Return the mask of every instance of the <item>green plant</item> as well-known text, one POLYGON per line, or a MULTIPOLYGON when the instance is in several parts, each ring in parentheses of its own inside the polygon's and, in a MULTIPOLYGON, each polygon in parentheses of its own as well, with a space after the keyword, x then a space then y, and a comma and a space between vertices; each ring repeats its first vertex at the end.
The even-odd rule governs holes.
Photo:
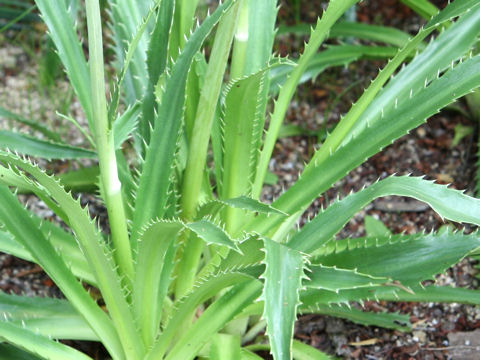
POLYGON ((18 355, 22 349, 48 359, 87 359, 83 353, 50 339, 100 340, 114 359, 260 359, 255 350, 269 349, 277 359, 319 359, 327 356, 292 339, 296 313, 318 312, 347 318, 361 323, 409 330, 408 317, 396 314, 376 314, 342 306, 367 299, 449 301, 480 304, 479 292, 464 289, 421 285, 421 281, 429 279, 480 248, 479 234, 467 235, 446 230, 433 234, 390 235, 335 241, 335 235, 354 214, 378 196, 406 195, 429 203, 443 218, 480 225, 480 200, 417 177, 390 177, 332 204, 301 229, 292 229, 304 211, 316 198, 363 161, 415 127, 437 111, 480 85, 480 56, 468 56, 480 33, 480 3, 475 0, 456 0, 435 17, 393 57, 317 151, 297 182, 269 206, 259 201, 272 152, 290 100, 333 25, 357 0, 332 0, 313 30, 303 55, 295 62, 271 57, 277 1, 227 0, 190 33, 197 1, 110 1, 110 18, 119 74, 109 102, 106 98, 102 34, 99 3, 95 0, 85 1, 88 27, 89 59, 86 63, 71 15, 63 2, 36 0, 76 94, 85 111, 94 148, 84 149, 46 142, 34 150, 20 138, 7 144, 9 148, 42 157, 99 158, 99 197, 106 203, 111 233, 103 232, 78 200, 62 188, 61 181, 12 151, 0 151, 0 223, 0 250, 39 263, 60 288, 67 299, 36 299, 0 294, 0 305, 5 321, 0 321, 0 335, 2 351, 18 355), (16 197, 15 188, 33 191, 70 227, 68 231, 27 211, 16 197), (288 72, 274 105, 267 132, 263 137, 272 71, 286 65, 288 72), (436 29, 443 32, 390 80, 407 57, 436 29), (82 281, 100 289, 107 312, 84 290, 82 281), (218 26, 208 60, 200 49, 217 22, 218 26), (266 326, 269 345, 253 341, 266 326), (233 42, 228 86, 223 83, 233 42), (131 146, 136 157, 130 158, 121 150, 131 146), (455 19, 455 23, 444 30, 441 25, 455 19))

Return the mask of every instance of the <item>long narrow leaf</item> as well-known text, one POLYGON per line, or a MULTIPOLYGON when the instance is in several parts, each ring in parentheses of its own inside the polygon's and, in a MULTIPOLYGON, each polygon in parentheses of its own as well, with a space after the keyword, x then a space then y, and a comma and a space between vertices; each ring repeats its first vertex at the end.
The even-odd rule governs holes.
POLYGON ((51 159, 70 159, 95 158, 98 156, 95 152, 85 149, 62 144, 49 142, 25 135, 20 133, 8 131, 0 131, 0 142, 2 149, 7 149, 26 155, 51 159))
POLYGON ((304 275, 304 259, 301 253, 276 242, 269 240, 265 240, 266 256, 265 258, 266 270, 264 274, 265 282, 263 297, 265 304, 264 317, 267 322, 267 331, 271 346, 271 350, 275 359, 282 360, 291 359, 292 344, 294 325, 296 318, 296 311, 299 304, 299 293, 304 275))
POLYGON ((133 237, 147 221, 157 216, 161 216, 167 200, 167 194, 170 184, 170 176, 182 118, 185 99, 185 90, 188 71, 194 56, 199 50, 203 42, 212 29, 232 4, 231 0, 224 3, 208 18, 202 24, 191 36, 184 50, 173 67, 167 82, 157 118, 152 134, 152 139, 148 147, 145 160, 140 178, 140 182, 135 207, 142 211, 136 211, 133 224, 133 237), (153 190, 157 196, 151 195, 153 190))
POLYGON ((312 221, 307 224, 289 241, 288 245, 301 251, 310 252, 319 248, 329 240, 360 210, 376 198, 390 195, 409 196, 427 203, 438 213, 443 217, 458 222, 466 222, 480 225, 480 200, 466 195, 459 191, 420 178, 407 176, 399 177, 394 176, 378 182, 359 192, 348 196, 344 199, 333 204, 321 213, 312 221))

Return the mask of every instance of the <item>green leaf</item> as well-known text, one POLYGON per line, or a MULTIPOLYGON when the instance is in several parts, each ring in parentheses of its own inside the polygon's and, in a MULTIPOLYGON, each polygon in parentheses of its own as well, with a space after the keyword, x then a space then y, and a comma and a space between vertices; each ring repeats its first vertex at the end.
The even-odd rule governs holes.
POLYGON ((20 326, 11 323, 0 321, 0 333, 2 334, 2 338, 13 344, 31 352, 37 354, 43 358, 53 360, 62 360, 66 359, 79 360, 91 360, 91 358, 79 351, 75 349, 54 341, 28 330, 24 329, 20 326))
POLYGON ((254 198, 258 198, 260 194, 264 181, 265 176, 275 143, 278 137, 278 133, 293 95, 302 76, 319 48, 326 38, 329 31, 333 25, 343 14, 346 10, 355 4, 359 0, 334 0, 329 2, 328 8, 323 14, 322 18, 317 22, 317 26, 312 31, 309 42, 305 47, 305 49, 299 60, 298 66, 292 71, 291 75, 280 92, 271 118, 269 127, 265 137, 264 145, 260 156, 255 181, 253 185, 253 192, 254 198))
POLYGON ((137 103, 126 110, 114 123, 113 129, 114 133, 114 145, 116 150, 121 149, 123 143, 135 130, 137 126, 138 122, 138 118, 140 114, 141 109, 139 104, 137 103))
POLYGON ((480 292, 476 289, 457 288, 448 286, 433 286, 419 287, 415 288, 413 294, 412 292, 400 291, 393 293, 385 293, 379 294, 378 298, 383 300, 394 301, 432 302, 453 303, 458 303, 474 305, 480 305, 480 292))
POLYGON ((208 244, 222 245, 234 250, 240 251, 235 243, 231 240, 229 235, 222 229, 216 225, 205 219, 204 219, 191 223, 185 224, 185 226, 196 234, 200 238, 208 244))
MULTIPOLYGON (((478 234, 468 235, 446 231, 438 234, 396 235, 389 238, 369 238, 354 240, 341 240, 334 243, 335 249, 326 249, 325 253, 316 258, 315 261, 325 266, 335 266, 339 268, 353 270, 376 277, 386 277, 399 282, 404 286, 414 286, 427 279, 433 279, 435 275, 442 273, 449 267, 455 264, 480 246, 480 238, 478 234)), ((395 286, 395 283, 386 285, 395 286)))
MULTIPOLYGON (((233 286, 232 288, 222 295, 212 304, 205 311, 194 324, 178 341, 173 347, 165 359, 170 360, 183 359, 187 360, 194 359, 197 353, 208 341, 211 336, 216 333, 227 323, 237 315, 248 305, 258 298, 261 292, 261 283, 257 281, 247 281, 233 286)), ((154 348, 147 356, 146 360, 158 359, 154 348)))
POLYGON ((427 0, 399 0, 403 3, 412 9, 420 15, 428 20, 439 12, 438 8, 427 0))
MULTIPOLYGON (((379 88, 399 63, 409 52, 407 47, 399 53, 373 83, 358 102, 338 125, 326 141, 336 134, 333 139, 344 142, 341 147, 323 145, 317 152, 300 179, 274 202, 275 206, 289 213, 293 213, 307 207, 314 199, 354 168, 392 142, 426 120, 427 117, 435 113, 441 108, 480 85, 480 75, 477 71, 479 59, 475 57, 457 65, 437 79, 439 66, 443 65, 447 66, 452 64, 443 62, 447 59, 457 58, 467 50, 480 30, 480 24, 477 20, 480 12, 476 9, 466 13, 429 45, 412 67, 413 62, 399 73, 385 90, 371 102, 379 88), (413 87, 421 89, 421 93, 409 92, 413 87), (451 46, 448 55, 442 52, 451 46), (354 124, 344 122, 348 117, 354 124), (373 121, 373 112, 379 120, 373 121), (353 131, 356 126, 361 135, 353 131), (369 110, 362 114, 367 105, 369 110), (414 80, 419 76, 422 81, 414 80), (443 51, 437 53, 437 47, 443 51), (425 89, 425 78, 428 82, 425 89)), ((267 232, 282 222, 277 219, 260 216, 251 222, 247 228, 263 233, 267 232)), ((427 34, 421 33, 414 39, 418 42, 427 34)))
MULTIPOLYGON (((96 285, 96 280, 91 271, 89 266, 74 239, 71 235, 65 232, 52 223, 38 219, 32 216, 32 219, 45 236, 48 236, 52 244, 62 255, 74 275, 89 283, 89 284, 96 285)), ((24 246, 13 238, 11 235, 5 232, 0 232, 0 251, 13 255, 31 262, 36 262, 36 260, 24 246)))
MULTIPOLYGON (((17 360, 37 360, 41 359, 41 358, 30 353, 25 351, 6 343, 2 343, 1 345, 0 343, 0 352, 4 358, 6 360, 14 359, 17 360)), ((1 14, 1 9, 0 12, 1 14)))
MULTIPOLYGON (((118 72, 122 74, 120 78, 125 78, 121 81, 126 94, 126 104, 132 106, 139 99, 143 97, 143 89, 146 88, 147 82, 146 52, 148 45, 147 34, 144 33, 145 29, 145 23, 144 16, 148 16, 148 12, 141 8, 142 2, 138 2, 133 0, 113 0, 109 2, 111 23, 110 24, 115 44, 114 49, 118 63, 116 65, 118 72)), ((114 109, 118 96, 114 96, 114 109)), ((113 110, 110 112, 111 118, 114 114, 113 110)))
POLYGON ((383 222, 371 216, 366 215, 368 216, 365 216, 365 229, 369 237, 374 237, 387 236, 392 235, 392 233, 383 223, 383 222))
MULTIPOLYGON (((162 357, 168 349, 183 324, 200 304, 213 297, 217 296, 224 289, 231 286, 237 286, 245 283, 250 284, 249 280, 253 280, 250 276, 236 272, 226 272, 216 276, 212 276, 197 284, 193 291, 181 299, 176 302, 176 307, 172 313, 173 315, 166 325, 165 329, 148 355, 146 359, 157 359, 162 357)), ((255 281, 253 286, 256 287, 255 293, 257 298, 260 294, 261 288, 261 284, 255 281)), ((219 317, 225 314, 222 310, 218 314, 219 317)), ((231 317, 224 322, 223 326, 231 319, 231 317)), ((199 337, 205 339, 205 333, 199 337)), ((201 327, 196 331, 201 333, 201 327)), ((228 311, 228 309, 222 309, 228 311)))
POLYGON ((183 51, 172 68, 171 73, 167 80, 164 93, 152 134, 152 139, 148 147, 140 178, 140 182, 135 207, 143 210, 135 212, 132 231, 134 239, 136 234, 145 223, 156 216, 161 216, 164 210, 167 199, 167 193, 170 186, 170 177, 182 119, 185 100, 185 90, 188 71, 195 55, 199 50, 203 42, 212 29, 232 3, 231 0, 225 2, 209 17, 203 23, 191 36, 183 51), (156 196, 151 196, 152 191, 156 192, 156 196))
POLYGON ((381 285, 390 281, 387 277, 375 277, 365 274, 359 273, 356 269, 350 270, 342 269, 335 266, 325 266, 321 264, 315 265, 308 266, 308 273, 307 271, 308 280, 303 282, 303 285, 310 288, 325 289, 325 290, 334 291, 364 287, 372 287, 376 285, 381 285))
POLYGON ((72 18, 68 12, 64 1, 36 0, 36 3, 49 30, 51 38, 54 42, 61 60, 66 69, 66 71, 71 82, 88 119, 90 129, 94 132, 93 119, 93 107, 90 95, 91 86, 90 83, 90 75, 81 44, 80 44, 72 18))
MULTIPOLYGON (((461 5, 474 2, 468 1, 456 1, 452 3, 435 17, 422 31, 427 31, 434 26, 451 19, 456 16, 463 14, 454 24, 440 34, 436 40, 432 42, 386 86, 370 105, 355 124, 349 134, 344 140, 343 144, 347 143, 351 138, 356 136, 366 128, 370 127, 377 122, 385 123, 388 119, 400 117, 407 120, 413 116, 397 111, 408 107, 414 107, 428 96, 429 99, 434 92, 440 90, 433 85, 446 86, 445 82, 448 74, 455 71, 449 71, 439 79, 440 74, 449 68, 453 68, 452 64, 468 52, 475 42, 480 29, 480 25, 478 21, 480 10, 478 3, 469 11, 465 12, 467 8, 461 5)), ((448 104, 437 105, 434 112, 448 104)), ((429 101, 427 106, 432 105, 433 101, 429 101)), ((448 88, 443 91, 444 95, 448 88)), ((455 97, 450 102, 454 101, 455 97)))
POLYGON ((333 38, 338 37, 356 37, 354 38, 374 41, 381 42, 399 47, 404 47, 412 35, 393 27, 381 26, 357 22, 343 21, 338 21, 332 28, 330 32, 329 37, 333 38))
POLYGON ((52 339, 68 339, 98 341, 98 337, 93 331, 83 318, 72 306, 68 301, 59 299, 35 297, 34 298, 0 293, 0 311, 5 319, 12 323, 22 327, 35 333, 52 339))
MULTIPOLYGON (((396 313, 378 312, 380 313, 368 312, 349 306, 327 305, 312 305, 309 309, 302 309, 301 313, 313 313, 342 318, 366 326, 375 326, 403 331, 411 331, 410 315, 396 313)), ((312 292, 310 296, 314 302, 315 300, 315 292, 312 292)), ((310 302, 310 299, 305 301, 310 302)))
POLYGON ((288 216, 288 215, 277 209, 267 204, 261 202, 257 200, 245 196, 241 196, 236 198, 223 200, 215 199, 203 205, 199 208, 197 217, 212 216, 216 215, 217 213, 225 207, 230 207, 236 209, 240 209, 248 211, 255 213, 263 213, 267 214, 288 216))
MULTIPOLYGON (((7 230, 29 251, 62 291, 91 326, 113 354, 122 354, 122 349, 115 330, 111 321, 105 313, 97 305, 67 267, 63 259, 39 230, 31 219, 28 211, 24 209, 17 199, 6 186, 2 185, 0 187, 0 217, 7 230), (31 239, 36 239, 36 241, 31 241, 31 239)), ((13 327, 10 331, 19 336, 13 327)))
POLYGON ((97 188, 99 174, 99 170, 98 166, 93 166, 71 171, 61 174, 58 177, 62 185, 68 190, 76 192, 94 192, 97 188))
POLYGON ((473 11, 477 11, 480 5, 476 0, 464 0, 460 1, 456 1, 452 3, 449 3, 447 7, 443 10, 435 15, 428 23, 425 27, 430 27, 443 22, 451 20, 456 17, 468 12, 473 11))
POLYGON ((312 346, 303 343, 297 340, 293 340, 292 348, 293 358, 296 360, 332 360, 332 357, 318 350, 312 346))
MULTIPOLYGON (((39 184, 32 188, 37 193, 43 196, 46 191, 50 198, 58 204, 67 216, 67 221, 72 229, 96 279, 105 301, 109 309, 110 315, 114 320, 115 326, 119 333, 130 338, 126 343, 133 341, 139 336, 135 329, 134 322, 128 305, 125 299, 120 280, 111 256, 107 256, 111 250, 106 245, 95 224, 91 219, 87 209, 83 209, 78 200, 74 200, 58 183, 56 179, 47 175, 36 166, 11 154, 0 152, 0 160, 5 163, 20 168, 39 184)), ((74 303, 79 312, 88 317, 88 321, 96 325, 92 327, 98 332, 103 331, 107 335, 100 336, 107 347, 118 346, 118 338, 111 334, 112 330, 103 328, 108 322, 103 323, 102 317, 85 311, 80 311, 81 305, 74 303)), ((115 354, 119 352, 118 347, 111 350, 115 354)), ((13 170, 1 167, 4 170, 13 170)), ((41 261, 42 266, 46 265, 41 261)), ((120 344, 120 352, 122 347, 120 344)))
POLYGON ((318 215, 293 236, 288 245, 301 251, 309 252, 319 248, 329 240, 360 210, 376 198, 391 195, 408 196, 427 203, 441 216, 453 221, 480 224, 480 200, 466 195, 460 191, 448 188, 447 186, 435 184, 422 178, 405 176, 399 177, 392 176, 376 183, 333 204, 318 215))
POLYGON ((219 333, 215 335, 214 334, 210 350, 210 360, 242 360, 240 349, 241 351, 241 346, 240 337, 233 335, 219 333))
POLYGON ((272 351, 274 358, 280 360, 291 359, 292 340, 297 307, 299 304, 299 292, 302 285, 302 278, 305 276, 304 271, 304 259, 301 253, 276 242, 269 240, 265 240, 266 255, 265 259, 266 269, 264 275, 265 281, 263 299, 265 302, 264 314, 263 315, 267 322, 267 331, 272 351))
POLYGON ((182 224, 178 222, 165 222, 161 221, 149 225, 143 232, 141 236, 142 241, 138 244, 138 254, 136 260, 136 268, 133 292, 133 304, 137 319, 139 323, 144 342, 147 346, 151 346, 157 334, 160 324, 164 299, 159 299, 160 289, 163 286, 169 286, 161 284, 161 279, 162 271, 166 268, 165 263, 167 253, 169 248, 183 228, 182 224))
POLYGON ((155 95, 155 87, 159 81, 160 77, 164 73, 167 66, 169 37, 171 30, 175 5, 175 0, 162 0, 158 11, 154 29, 151 35, 147 52, 147 61, 148 83, 142 105, 142 116, 140 120, 140 127, 139 131, 140 137, 148 143, 150 140, 150 126, 154 123, 155 113, 157 106, 155 95))
MULTIPOLYGON (((260 147, 263 126, 260 122, 259 114, 257 113, 265 75, 265 70, 229 84, 226 94, 223 121, 223 175, 220 189, 223 199, 228 199, 251 193, 251 185, 255 175, 256 158, 260 148, 253 145, 257 143, 260 147)), ((239 213, 234 211, 227 211, 230 222, 239 213)))
POLYGON ((49 142, 28 136, 20 133, 8 131, 0 131, 0 142, 2 149, 6 149, 27 155, 46 158, 49 159, 70 159, 91 158, 95 158, 98 156, 95 152, 85 149, 62 144, 49 142))
MULTIPOLYGON (((303 83, 316 78, 324 71, 328 68, 339 66, 345 66, 354 61, 361 59, 388 59, 393 57, 399 51, 393 47, 372 46, 352 45, 340 45, 338 46, 329 46, 324 50, 314 56, 311 60, 307 68, 301 77, 298 83, 303 83)), ((281 59, 280 62, 272 64, 272 68, 270 71, 270 93, 276 94, 286 81, 288 77, 297 65, 297 60, 289 60, 281 59)))

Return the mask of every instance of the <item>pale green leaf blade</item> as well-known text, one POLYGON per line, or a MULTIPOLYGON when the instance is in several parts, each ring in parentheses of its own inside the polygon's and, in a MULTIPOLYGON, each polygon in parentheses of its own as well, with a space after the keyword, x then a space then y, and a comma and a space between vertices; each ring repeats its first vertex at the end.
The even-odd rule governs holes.
POLYGON ((90 94, 91 87, 90 82, 90 74, 83 50, 78 38, 72 18, 68 12, 64 1, 36 0, 36 3, 41 13, 43 18, 49 29, 50 35, 55 44, 60 58, 64 66, 81 104, 86 114, 90 128, 93 132, 93 107, 90 94))
POLYGON ((466 195, 459 191, 416 177, 404 176, 400 177, 391 177, 378 182, 331 205, 314 219, 303 227, 301 231, 294 235, 288 244, 292 247, 304 251, 309 252, 319 248, 329 240, 360 210, 376 198, 391 195, 408 196, 427 203, 441 216, 453 221, 480 224, 480 200, 466 195))
MULTIPOLYGON (((411 331, 410 315, 404 315, 406 314, 381 312, 377 313, 363 311, 353 307, 345 306, 317 304, 319 305, 312 305, 307 309, 301 309, 301 313, 315 313, 346 319, 365 326, 375 326, 403 331, 411 331)), ((308 303, 312 302, 315 303, 315 297, 318 295, 314 292, 309 293, 309 299, 303 298, 308 303)))
MULTIPOLYGON (((260 120, 257 113, 265 75, 265 71, 261 71, 252 75, 229 84, 226 94, 223 121, 223 163, 221 167, 223 170, 221 182, 221 193, 223 199, 227 199, 250 194, 252 182, 255 175, 255 159, 260 150, 251 145, 258 143, 257 138, 262 135, 263 125, 257 124, 260 120)), ((230 215, 238 214, 238 212, 230 212, 230 215)))
POLYGON ((248 17, 249 27, 249 35, 247 43, 247 56, 245 64, 245 75, 254 73, 259 71, 265 67, 271 56, 275 33, 276 16, 278 11, 277 0, 267 0, 261 1, 249 0, 249 7, 248 17))
POLYGON ((93 331, 83 318, 72 306, 67 300, 60 299, 11 295, 0 293, 0 313, 2 313, 4 318, 13 323, 37 334, 53 339, 65 339, 82 340, 99 341, 98 337, 93 331))
POLYGON ((213 244, 225 246, 236 251, 240 251, 235 243, 225 231, 210 221, 204 219, 191 223, 185 224, 185 226, 196 234, 200 238, 208 244, 213 244))
POLYGON ((9 131, 0 131, 0 140, 1 148, 5 150, 6 149, 30 156, 41 157, 48 159, 75 159, 88 158, 93 159, 97 157, 96 152, 81 148, 42 140, 20 133, 9 131))
POLYGON ((219 333, 213 336, 212 344, 210 350, 210 360, 241 360, 241 347, 240 336, 219 333))
POLYGON ((403 3, 412 9, 420 15, 428 20, 429 19, 433 16, 437 14, 439 11, 437 7, 427 0, 399 0, 403 3))
POLYGON ((57 252, 32 221, 27 210, 23 208, 16 198, 5 185, 0 185, 0 196, 2 200, 0 203, 0 217, 7 230, 33 255, 36 260, 45 270, 75 307, 83 316, 113 353, 122 353, 121 346, 118 339, 117 334, 110 319, 97 305, 79 282, 73 275, 57 252), (31 241, 31 239, 36 239, 36 241, 31 241))
POLYGON ((365 215, 365 229, 368 237, 374 237, 387 236, 392 235, 392 232, 383 223, 383 222, 377 219, 372 216, 367 215, 366 217, 365 215))
POLYGON ((141 234, 141 240, 138 247, 138 254, 136 258, 136 265, 135 278, 133 292, 133 304, 137 319, 140 325, 141 331, 144 342, 148 347, 152 344, 159 329, 162 312, 163 299, 159 299, 160 288, 162 287, 161 280, 161 275, 164 270, 166 257, 169 247, 183 229, 183 224, 176 222, 167 222, 159 221, 148 226, 141 234))
POLYGON ((142 98, 143 94, 143 90, 147 84, 147 66, 146 68, 147 35, 141 30, 143 18, 148 12, 140 6, 143 2, 139 2, 132 0, 114 0, 110 2, 110 15, 111 21, 110 26, 113 34, 115 55, 118 61, 116 65, 118 71, 125 70, 124 74, 123 88, 126 94, 125 98, 127 105, 134 105, 137 100, 142 98), (132 61, 128 60, 129 57, 132 61))
POLYGON ((266 254, 265 259, 266 269, 264 275, 265 281, 263 297, 265 304, 263 317, 267 320, 267 331, 272 351, 274 358, 278 360, 291 359, 292 343, 294 323, 296 319, 296 311, 299 304, 299 292, 302 286, 302 279, 304 276, 304 259, 301 253, 276 242, 269 240, 265 240, 265 250, 266 254))
POLYGON ((157 342, 152 350, 151 354, 155 354, 155 357, 151 356, 154 359, 160 358, 167 350, 170 346, 172 341, 175 337, 184 321, 191 315, 200 304, 217 295, 224 289, 253 279, 244 273, 234 272, 224 272, 207 278, 196 284, 194 290, 181 299, 176 302, 172 318, 167 323, 161 337, 158 338, 157 342))
MULTIPOLYGON (((178 341, 167 355, 166 360, 170 360, 183 359, 187 360, 194 359, 199 350, 206 344, 211 336, 219 331, 222 327, 236 316, 247 306, 257 299, 261 292, 261 283, 255 280, 234 285, 231 289, 221 296, 212 304, 205 311, 194 324, 178 341)), ((147 357, 146 360, 159 359, 154 348, 147 357)))
POLYGON ((17 346, 40 356, 45 359, 54 360, 62 360, 66 359, 79 360, 91 360, 91 358, 79 351, 73 348, 52 340, 28 330, 8 322, 0 321, 0 329, 1 337, 11 343, 17 346))
POLYGON ((480 306, 480 292, 476 289, 459 288, 447 286, 438 286, 432 285, 420 288, 415 288, 413 293, 404 291, 401 290, 395 293, 384 293, 377 295, 380 300, 394 301, 431 302, 454 303, 460 303, 480 306))
MULTIPOLYGON (((61 186, 55 178, 49 176, 39 168, 24 160, 12 154, 0 152, 0 161, 23 170, 30 178, 39 184, 34 183, 32 190, 41 195, 45 192, 61 207, 67 217, 67 221, 72 229, 97 281, 99 287, 113 319, 116 327, 124 336, 129 336, 128 340, 123 339, 126 343, 135 342, 139 336, 135 329, 133 318, 121 287, 121 281, 116 271, 111 252, 90 216, 87 209, 83 209, 78 200, 74 200, 61 186)), ((96 323, 100 317, 91 314, 89 321, 96 323)), ((105 341, 109 347, 110 343, 117 346, 116 339, 105 341)), ((92 326, 98 331, 102 330, 102 325, 92 326)), ((0 169, 13 172, 10 168, 0 167, 0 169)), ((118 348, 113 351, 118 354, 118 348)), ((111 337, 108 331, 107 335, 111 337)), ((120 345, 120 349, 124 346, 120 345)))
POLYGON ((338 268, 335 266, 327 266, 320 264, 316 265, 307 266, 308 269, 307 274, 308 280, 303 282, 303 286, 310 288, 324 289, 325 290, 334 291, 364 287, 372 287, 378 285, 382 285, 390 281, 387 277, 376 277, 358 272, 356 269, 346 269, 338 268))
POLYGON ((125 140, 134 132, 137 127, 138 121, 139 116, 141 111, 140 104, 136 103, 136 104, 128 108, 114 123, 113 129, 114 133, 114 144, 116 150, 120 149, 125 140))
POLYGON ((341 240, 335 243, 335 248, 333 252, 328 251, 314 260, 325 266, 335 266, 346 269, 355 269, 359 272, 377 277, 387 277, 407 287, 415 286, 424 280, 433 279, 435 275, 442 273, 449 267, 454 265, 480 246, 480 238, 478 234, 468 235, 446 231, 438 234, 402 235, 395 235, 389 238, 367 238, 363 241, 347 240, 341 240))
POLYGON ((333 358, 327 354, 322 352, 315 348, 309 345, 303 343, 297 340, 293 340, 292 349, 293 359, 298 360, 332 360, 333 358))
POLYGON ((138 231, 146 222, 155 217, 161 216, 166 204, 168 190, 170 186, 170 178, 172 165, 174 161, 185 101, 185 90, 188 71, 195 55, 200 49, 201 45, 212 29, 232 4, 231 0, 225 2, 194 31, 186 45, 184 50, 173 67, 165 85, 165 90, 154 127, 140 178, 140 183, 135 207, 143 210, 135 212, 132 232, 134 237, 138 231), (155 191, 156 196, 151 196, 152 190, 155 191))
POLYGON ((399 47, 405 46, 411 36, 407 33, 396 28, 369 24, 357 22, 344 21, 340 21, 332 27, 329 37, 333 38, 338 37, 356 37, 354 38, 374 41, 381 42, 399 47))
POLYGON ((244 196, 238 196, 240 197, 224 200, 219 201, 231 207, 260 213, 281 215, 286 216, 289 215, 275 208, 270 205, 266 204, 254 199, 244 196))

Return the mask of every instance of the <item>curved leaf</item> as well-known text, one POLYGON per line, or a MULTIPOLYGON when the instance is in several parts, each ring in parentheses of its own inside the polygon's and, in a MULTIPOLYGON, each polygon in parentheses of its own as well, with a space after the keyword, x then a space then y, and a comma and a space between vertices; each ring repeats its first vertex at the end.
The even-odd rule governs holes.
POLYGON ((64 1, 36 0, 36 3, 49 30, 50 35, 55 44, 60 58, 66 69, 69 78, 72 84, 86 114, 89 124, 90 129, 94 132, 93 119, 93 106, 90 94, 91 87, 90 80, 90 74, 83 50, 76 33, 76 28, 70 15, 67 9, 64 1))
POLYGON ((91 358, 79 351, 73 348, 58 342, 51 340, 44 336, 38 335, 33 332, 11 323, 0 321, 0 327, 1 337, 9 342, 40 356, 46 359, 57 360, 71 359, 74 360, 91 360, 91 358))
POLYGON ((319 248, 334 236, 356 213, 375 199, 379 197, 393 195, 408 196, 427 203, 441 216, 450 220, 458 222, 465 222, 480 225, 480 200, 466 195, 460 191, 451 189, 446 186, 436 184, 432 181, 428 181, 421 178, 405 176, 399 177, 392 176, 376 183, 333 204, 319 214, 310 222, 305 225, 287 244, 291 247, 306 252, 311 252, 319 248))
MULTIPOLYGON (((376 326, 403 331, 411 331, 410 315, 406 315, 397 313, 392 313, 382 312, 376 313, 363 311, 354 307, 333 305, 323 305, 319 305, 313 306, 308 309, 302 309, 301 313, 313 313, 342 318, 367 326, 376 326)), ((315 297, 315 293, 312 292, 311 296, 315 297)))
POLYGON ((399 288, 415 286, 424 280, 431 279, 436 275, 443 272, 449 267, 454 265, 474 250, 480 247, 480 234, 467 235, 446 231, 437 234, 397 235, 384 238, 369 238, 354 240, 342 240, 332 243, 332 249, 325 249, 324 253, 315 258, 315 262, 320 263, 324 266, 335 266, 339 268, 353 270, 376 277, 386 277, 392 279, 394 283, 385 285, 392 286, 399 285, 399 288))
POLYGON ((229 0, 220 5, 214 13, 204 21, 200 27, 192 34, 183 51, 172 68, 171 73, 166 82, 164 93, 152 134, 151 141, 146 152, 146 156, 140 177, 135 207, 142 211, 136 211, 132 227, 133 239, 143 225, 151 219, 162 215, 167 200, 171 171, 182 119, 185 100, 185 93, 188 71, 195 55, 200 49, 201 45, 212 29, 232 4, 232 0, 229 0), (155 191, 156 196, 151 195, 152 190, 155 191))
POLYGON ((265 257, 266 270, 263 276, 265 279, 264 291, 262 297, 265 303, 264 312, 263 316, 267 322, 267 332, 274 358, 278 360, 291 359, 292 344, 294 325, 296 318, 296 311, 299 304, 299 292, 302 285, 302 278, 305 277, 304 270, 304 259, 301 253, 276 242, 264 239, 266 256, 265 257))
POLYGON ((97 156, 96 152, 81 148, 58 143, 54 143, 42 140, 20 133, 8 131, 0 131, 0 142, 2 149, 6 149, 30 156, 41 157, 48 159, 71 159, 92 158, 96 158, 97 156))
MULTIPOLYGON (((0 210, 1 220, 10 233, 34 256, 36 260, 45 270, 75 307, 92 327, 113 354, 122 354, 122 349, 115 330, 111 321, 105 313, 101 310, 68 268, 62 258, 55 250, 51 244, 34 224, 27 210, 22 207, 18 200, 5 185, 1 185, 0 188, 0 210), (33 239, 37 241, 30 241, 33 239)), ((2 336, 14 343, 19 340, 8 339, 2 331, 2 336)), ((0 328, 7 325, 0 323, 0 328)), ((14 331, 13 327, 10 331, 14 331)))

